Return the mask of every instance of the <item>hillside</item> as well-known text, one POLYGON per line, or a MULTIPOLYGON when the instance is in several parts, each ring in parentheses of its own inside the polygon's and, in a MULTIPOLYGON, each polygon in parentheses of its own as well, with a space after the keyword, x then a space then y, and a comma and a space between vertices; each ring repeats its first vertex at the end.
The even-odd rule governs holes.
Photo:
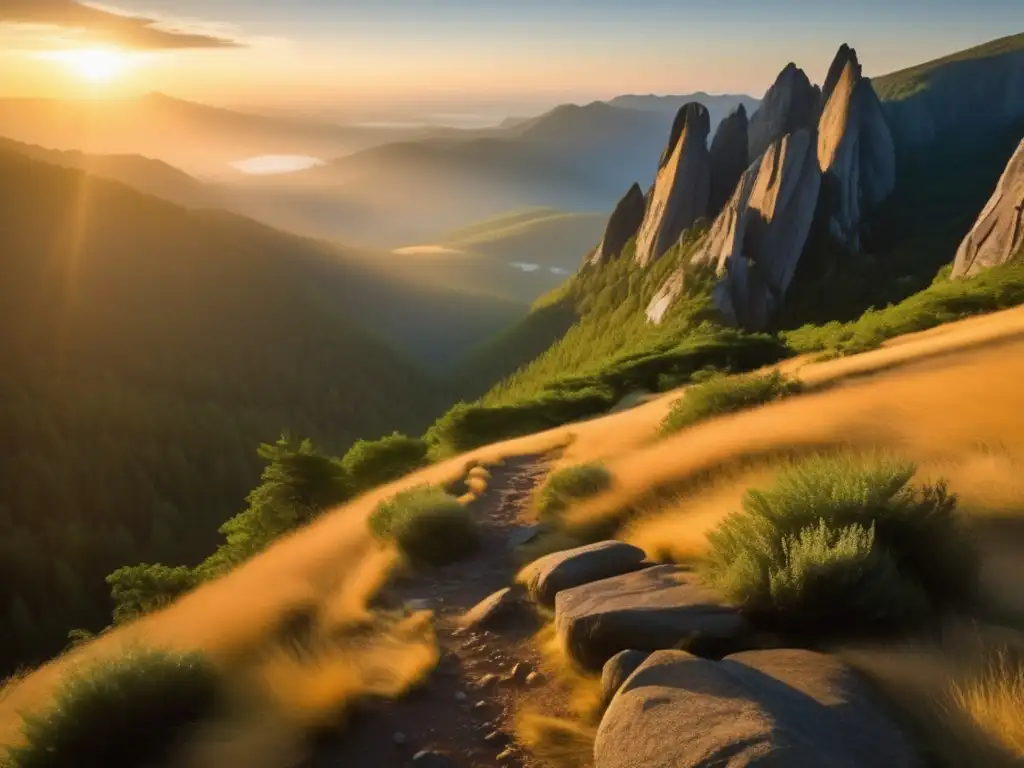
POLYGON ((752 96, 736 94, 709 94, 702 91, 691 94, 679 95, 629 94, 615 97, 606 103, 612 106, 645 111, 654 111, 674 115, 682 105, 692 101, 699 102, 708 108, 711 118, 712 132, 724 117, 742 105, 748 113, 753 113, 758 107, 760 100, 752 96))
POLYGON ((186 210, 112 182, 14 154, 0 153, 0 241, 0 299, 13 319, 1 329, 0 424, 6 447, 0 452, 1 598, 17 631, 0 639, 0 666, 41 658, 60 650, 71 627, 102 627, 110 614, 105 576, 117 567, 147 558, 188 563, 210 551, 221 523, 237 511, 258 476, 257 445, 291 429, 339 452, 356 440, 400 430, 418 432, 445 402, 444 392, 387 341, 400 335, 423 356, 454 354, 452 344, 471 344, 506 321, 485 302, 404 282, 338 250, 287 235, 223 212, 186 210))
MULTIPOLYGON (((465 592, 473 593, 484 563, 474 560, 446 568, 443 594, 432 572, 405 573, 394 581, 367 524, 378 502, 424 483, 446 485, 462 477, 472 462, 490 467, 491 482, 471 509, 487 527, 511 478, 532 490, 539 479, 522 471, 545 456, 544 473, 599 460, 612 481, 606 490, 568 506, 562 518, 570 531, 623 514, 612 536, 638 545, 657 562, 699 563, 712 545, 708 534, 728 513, 739 510, 745 493, 768 487, 779 473, 818 455, 893 455, 915 464, 917 483, 947 481, 979 552, 985 610, 970 616, 971 646, 937 644, 915 652, 874 643, 868 660, 889 661, 880 692, 914 724, 946 729, 942 743, 922 738, 921 748, 951 750, 961 742, 983 755, 986 743, 998 743, 997 718, 1014 713, 1008 705, 950 722, 930 706, 951 680, 983 680, 988 667, 973 668, 983 652, 1022 641, 1012 622, 1020 617, 1020 518, 1024 503, 1018 468, 1022 450, 1021 433, 1021 310, 1015 310, 900 339, 884 348, 845 360, 816 363, 803 358, 785 367, 811 390, 789 400, 710 421, 666 438, 658 433, 659 423, 684 392, 673 392, 632 410, 482 448, 413 474, 334 510, 230 575, 154 614, 108 633, 10 686, 0 701, 0 743, 16 739, 20 712, 39 706, 73 665, 153 641, 181 651, 201 650, 233 671, 231 681, 252 679, 290 683, 256 689, 265 708, 259 718, 233 710, 231 741, 222 741, 217 755, 262 756, 267 766, 286 764, 264 745, 315 749, 323 761, 394 755, 397 728, 416 750, 424 746, 455 754, 477 746, 486 721, 516 736, 518 759, 546 762, 545 742, 512 727, 520 718, 545 717, 552 739, 574 735, 592 749, 593 734, 579 709, 564 707, 566 692, 593 694, 597 677, 569 676, 559 657, 543 653, 531 633, 504 624, 484 637, 488 654, 496 647, 540 668, 542 679, 531 687, 504 683, 486 695, 473 688, 481 667, 444 666, 440 650, 461 661, 476 645, 451 633, 465 592), (303 737, 366 697, 394 698, 415 685, 417 694, 396 703, 379 702, 337 738, 309 743, 303 737), (365 606, 399 604, 409 594, 420 595, 437 617, 423 634, 416 615, 396 625, 365 606), (283 650, 297 638, 279 636, 295 615, 321 616, 303 659, 292 659, 283 650), (463 689, 500 710, 479 715, 452 692, 463 689), (314 642, 360 627, 359 642, 314 642), (324 686, 326 669, 335 670, 345 685, 324 686), (949 392, 958 393, 958 408, 949 407, 949 392), (551 718, 572 717, 560 728, 551 718)), ((524 526, 536 513, 528 500, 521 500, 524 526)), ((1010 761, 965 764, 1013 765, 1010 761)), ((589 765, 589 756, 570 764, 589 765)))
POLYGON ((156 92, 142 97, 110 100, 0 99, 0 135, 22 142, 92 154, 136 154, 159 159, 198 175, 228 175, 230 162, 265 154, 301 154, 327 158, 364 149, 379 143, 423 135, 423 130, 348 126, 297 118, 252 114, 176 99, 156 92))
POLYGON ((137 155, 91 155, 72 150, 55 150, 0 138, 0 153, 17 153, 46 163, 84 171, 92 175, 121 182, 145 194, 151 195, 185 207, 196 208, 219 207, 221 200, 215 189, 164 162, 137 155))
MULTIPOLYGON (((919 146, 898 145, 894 193, 884 204, 867 210, 863 254, 855 258, 818 233, 807 247, 782 310, 767 331, 796 330, 802 325, 854 320, 867 310, 896 304, 927 288, 942 267, 951 263, 957 247, 984 206, 1024 130, 1024 113, 970 129, 945 131, 919 146)), ((721 323, 699 281, 688 280, 692 296, 668 323, 652 327, 643 313, 668 274, 688 260, 700 231, 690 233, 690 245, 670 250, 651 268, 630 267, 631 247, 614 263, 598 270, 582 269, 564 289, 555 290, 529 317, 478 351, 463 371, 469 393, 477 397, 488 380, 524 369, 490 393, 492 403, 509 402, 516 391, 528 398, 564 377, 588 377, 635 354, 652 354, 680 343, 703 322, 721 323)), ((983 83, 985 88, 1008 88, 1016 79, 1002 70, 1002 59, 968 56, 968 52, 947 61, 978 61, 988 69, 970 73, 964 84, 983 83)), ((1017 36, 981 49, 983 53, 1016 50, 1017 36)), ((943 65, 920 70, 942 73, 943 65)), ((894 102, 882 102, 887 110, 894 102)))
POLYGON ((1024 119, 1024 90, 1019 86, 1024 73, 1024 33, 1020 33, 874 79, 872 84, 885 103, 886 113, 897 140, 907 148, 920 148, 935 140, 967 142, 983 142, 990 131, 1003 129, 1024 119))

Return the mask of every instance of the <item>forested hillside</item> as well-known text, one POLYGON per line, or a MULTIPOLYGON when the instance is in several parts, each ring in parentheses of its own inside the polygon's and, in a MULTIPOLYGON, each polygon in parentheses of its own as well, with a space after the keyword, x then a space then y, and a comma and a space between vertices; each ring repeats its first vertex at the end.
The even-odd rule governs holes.
POLYGON ((366 288, 364 273, 309 243, 227 214, 188 211, 93 176, 4 153, 0 158, 0 294, 7 321, 0 326, 0 560, 0 609, 6 630, 0 637, 0 670, 46 658, 63 647, 69 628, 106 626, 111 606, 105 576, 120 566, 146 560, 193 564, 215 548, 220 524, 240 510, 259 477, 258 445, 290 428, 339 453, 360 437, 376 437, 395 429, 419 431, 442 406, 433 384, 397 353, 367 333, 361 321, 347 313, 345 297, 366 288))

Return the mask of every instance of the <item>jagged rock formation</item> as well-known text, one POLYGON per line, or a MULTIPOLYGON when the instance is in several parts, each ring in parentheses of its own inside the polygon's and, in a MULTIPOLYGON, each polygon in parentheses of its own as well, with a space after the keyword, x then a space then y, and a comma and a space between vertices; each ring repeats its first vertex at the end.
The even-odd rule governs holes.
POLYGON ((820 119, 818 133, 818 163, 825 176, 830 233, 852 251, 860 251, 860 228, 863 210, 884 201, 895 188, 895 149, 881 104, 869 80, 863 77, 856 51, 843 44, 829 70, 823 94, 827 99, 820 119))
POLYGON ((743 173, 750 163, 748 152, 748 118, 745 108, 741 105, 720 123, 712 141, 710 149, 711 182, 708 215, 713 218, 718 215, 732 195, 743 173))
POLYGON ((765 94, 760 107, 750 118, 748 133, 748 156, 752 161, 763 154, 772 143, 786 135, 803 128, 808 128, 814 125, 819 115, 821 94, 818 88, 812 84, 803 70, 791 62, 781 72, 775 82, 765 94))
POLYGON ((958 249, 952 273, 953 278, 969 277, 994 266, 1001 265, 1021 256, 1024 248, 1024 138, 1017 149, 1000 179, 993 194, 976 222, 958 249))
POLYGON ((634 183, 623 198, 618 202, 609 219, 602 241, 589 259, 589 263, 596 265, 604 264, 619 257, 628 241, 636 235, 644 218, 645 208, 645 196, 638 184, 634 183))
MULTIPOLYGON (((816 158, 816 134, 811 130, 803 129, 778 140, 744 174, 733 196, 691 258, 690 265, 712 267, 721 279, 713 292, 716 306, 726 321, 753 330, 763 328, 780 305, 794 275, 813 222, 821 185, 821 175, 816 158)), ((685 284, 685 270, 680 269, 670 277, 646 309, 649 321, 658 324, 685 284)))
POLYGON ((642 267, 657 259, 676 243, 683 232, 707 214, 710 191, 710 161, 707 140, 710 129, 710 119, 707 109, 698 103, 692 102, 680 108, 673 125, 669 142, 659 162, 659 169, 653 186, 648 196, 645 214, 637 236, 635 261, 642 267))

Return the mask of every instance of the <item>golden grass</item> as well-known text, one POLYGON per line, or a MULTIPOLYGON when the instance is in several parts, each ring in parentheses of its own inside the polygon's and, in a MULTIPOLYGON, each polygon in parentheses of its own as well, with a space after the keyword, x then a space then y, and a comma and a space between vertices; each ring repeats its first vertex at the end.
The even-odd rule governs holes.
POLYGON ((1020 717, 1024 703, 1024 637, 1021 633, 983 626, 973 627, 953 627, 942 642, 931 645, 909 645, 884 648, 850 649, 839 652, 842 659, 864 674, 887 700, 893 712, 915 737, 923 753, 938 768, 962 768, 966 766, 992 768, 1019 766, 1024 758, 1024 720, 1020 717))
MULTIPOLYGON (((917 461, 923 476, 947 476, 965 511, 977 521, 985 558, 985 586, 993 604, 1009 616, 1024 616, 1024 574, 1018 564, 1024 543, 1024 389, 1024 312, 1023 308, 977 318, 898 340, 864 355, 817 364, 801 358, 779 366, 822 391, 700 424, 660 442, 652 442, 677 392, 661 396, 628 411, 489 446, 422 470, 369 493, 273 545, 266 553, 161 611, 84 644, 6 687, 0 697, 0 745, 17 740, 21 712, 43 705, 53 687, 72 665, 140 643, 180 650, 202 650, 235 674, 265 680, 281 712, 294 711, 301 723, 317 719, 317 713, 336 714, 361 695, 395 695, 418 680, 432 656, 422 639, 380 628, 361 648, 325 643, 300 662, 280 655, 282 629, 296 616, 307 616, 326 637, 372 619, 366 604, 394 567, 397 559, 369 536, 366 520, 378 501, 418 484, 453 484, 479 464, 494 465, 509 457, 560 451, 555 468, 601 459, 616 478, 612 491, 571 508, 566 518, 586 526, 630 507, 643 513, 625 533, 650 553, 681 559, 700 556, 703 533, 737 505, 744 490, 765 480, 794 456, 828 449, 883 450, 917 461), (370 659, 375 652, 398 672, 390 679, 353 673, 354 659, 370 659), (675 488, 676 496, 666 499, 650 495, 658 486, 675 488)), ((1005 698, 989 687, 972 699, 971 712, 995 711, 1005 698)), ((261 744, 271 736, 238 724, 237 744, 261 744)), ((233 758, 220 764, 244 764, 233 758)))

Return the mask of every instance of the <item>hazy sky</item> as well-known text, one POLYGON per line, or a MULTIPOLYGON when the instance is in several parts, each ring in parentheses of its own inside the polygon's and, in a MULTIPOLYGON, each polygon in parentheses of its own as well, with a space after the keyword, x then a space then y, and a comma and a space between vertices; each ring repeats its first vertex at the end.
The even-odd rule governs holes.
POLYGON ((74 0, 0 0, 0 93, 24 95, 111 95, 154 90, 215 103, 285 107, 318 105, 335 110, 373 106, 386 113, 426 108, 458 110, 489 105, 511 112, 519 105, 588 100, 630 92, 683 93, 697 90, 761 94, 787 62, 793 59, 820 83, 837 46, 846 40, 857 48, 868 74, 881 74, 997 37, 1024 31, 1024 0, 501 0, 121 0, 85 7, 74 0), (53 50, 94 48, 113 44, 140 49, 108 83, 86 83, 71 60, 47 54, 53 50))

